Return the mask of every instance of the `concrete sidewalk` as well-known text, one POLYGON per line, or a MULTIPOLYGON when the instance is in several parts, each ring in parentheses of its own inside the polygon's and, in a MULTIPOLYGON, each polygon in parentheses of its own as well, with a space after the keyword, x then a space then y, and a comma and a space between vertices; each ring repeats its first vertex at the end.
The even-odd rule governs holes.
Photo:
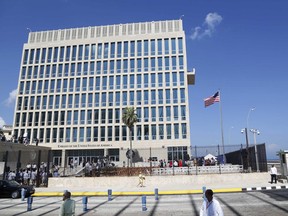
POLYGON ((159 195, 170 194, 185 194, 202 193, 202 187, 210 188, 217 193, 224 192, 238 192, 254 190, 263 190, 288 188, 287 184, 280 183, 274 184, 270 184, 270 173, 234 173, 232 174, 214 174, 192 175, 159 176, 146 176, 145 187, 137 187, 138 181, 138 177, 72 177, 49 178, 49 188, 36 188, 36 192, 33 196, 62 196, 65 189, 71 191, 73 196, 107 196, 108 189, 112 190, 112 196, 131 195, 154 195, 157 187, 159 195))

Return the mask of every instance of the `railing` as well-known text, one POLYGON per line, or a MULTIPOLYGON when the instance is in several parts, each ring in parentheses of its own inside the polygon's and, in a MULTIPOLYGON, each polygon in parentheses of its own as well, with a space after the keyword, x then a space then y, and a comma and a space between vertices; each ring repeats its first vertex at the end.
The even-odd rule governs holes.
POLYGON ((204 174, 223 173, 239 173, 243 172, 243 166, 241 165, 236 165, 224 164, 226 165, 204 166, 194 166, 187 168, 189 167, 175 167, 169 168, 171 167, 163 168, 152 168, 152 175, 193 175, 204 174))

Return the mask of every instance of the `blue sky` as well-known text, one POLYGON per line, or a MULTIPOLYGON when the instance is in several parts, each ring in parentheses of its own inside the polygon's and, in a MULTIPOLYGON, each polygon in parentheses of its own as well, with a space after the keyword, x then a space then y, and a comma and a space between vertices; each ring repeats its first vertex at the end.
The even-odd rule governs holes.
MULTIPOLYGON (((257 143, 266 143, 267 158, 277 158, 275 153, 281 149, 288 149, 288 118, 287 111, 288 99, 287 95, 288 85, 288 24, 288 0, 244 0, 240 1, 222 0, 215 1, 207 0, 137 0, 107 0, 103 1, 83 0, 51 0, 47 1, 31 0, 0 0, 0 71, 1 75, 0 96, 0 126, 13 123, 13 117, 15 102, 15 91, 17 87, 23 43, 27 42, 29 30, 36 31, 126 23, 178 19, 182 16, 186 37, 188 69, 196 68, 196 84, 189 87, 191 132, 191 144, 197 146, 222 145, 221 135, 219 103, 205 109, 203 99, 214 94, 217 90, 221 89, 221 100, 223 117, 224 145, 235 144, 245 144, 245 136, 240 132, 242 128, 246 127, 248 114, 252 106, 257 108, 249 114, 249 127, 258 129, 261 133, 257 138, 257 143)), ((251 132, 249 141, 254 142, 251 132)))

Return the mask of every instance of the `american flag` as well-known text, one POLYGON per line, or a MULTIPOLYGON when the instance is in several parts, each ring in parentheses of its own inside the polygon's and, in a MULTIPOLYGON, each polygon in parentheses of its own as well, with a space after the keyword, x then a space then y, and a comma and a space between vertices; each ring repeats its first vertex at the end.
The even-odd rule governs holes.
POLYGON ((204 100, 205 107, 207 107, 215 103, 216 102, 220 102, 220 95, 218 90, 214 95, 205 99, 204 100))

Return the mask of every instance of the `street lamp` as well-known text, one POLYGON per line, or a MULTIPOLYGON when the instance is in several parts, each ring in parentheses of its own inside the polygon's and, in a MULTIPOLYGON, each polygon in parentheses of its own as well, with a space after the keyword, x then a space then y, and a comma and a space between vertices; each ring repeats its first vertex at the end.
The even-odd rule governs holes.
POLYGON ((250 132, 254 134, 254 142, 255 146, 254 144, 255 152, 255 156, 256 162, 257 172, 260 172, 259 167, 258 155, 257 151, 257 147, 256 134, 259 135, 260 135, 260 131, 257 129, 250 129, 250 132))

